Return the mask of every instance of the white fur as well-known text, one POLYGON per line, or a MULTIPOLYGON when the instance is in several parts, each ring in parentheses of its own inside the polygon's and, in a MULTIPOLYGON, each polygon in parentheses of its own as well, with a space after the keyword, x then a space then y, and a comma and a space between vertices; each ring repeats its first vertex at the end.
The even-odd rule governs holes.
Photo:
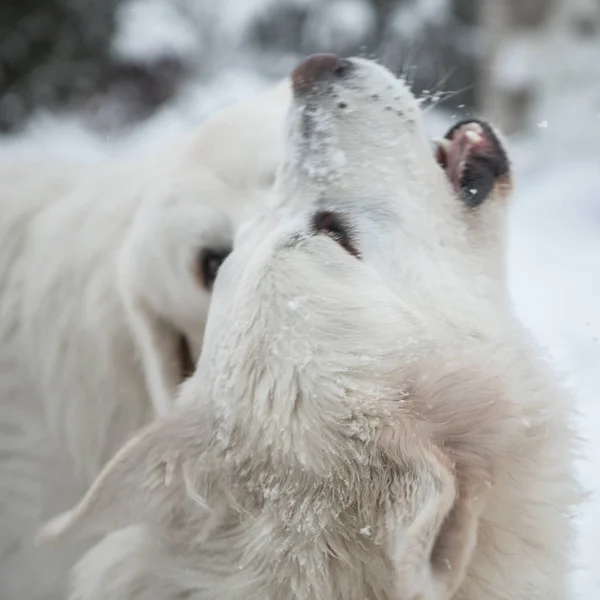
POLYGON ((507 186, 502 180, 479 209, 468 209, 452 190, 424 138, 418 106, 404 85, 374 63, 352 58, 353 68, 342 77, 297 94, 290 115, 286 160, 277 178, 275 207, 241 230, 217 281, 197 373, 182 386, 177 413, 143 431, 116 455, 79 505, 41 530, 42 540, 78 533, 112 531, 74 570, 71 600, 434 600, 566 600, 571 526, 568 513, 579 497, 571 466, 570 404, 511 312, 503 274, 503 226, 507 186), (346 223, 359 260, 323 231, 314 231, 314 215, 323 210, 336 212, 346 223))
POLYGON ((67 570, 83 548, 75 546, 52 552, 33 548, 33 535, 41 520, 69 506, 87 488, 105 462, 129 435, 157 415, 168 413, 182 374, 178 352, 181 335, 186 337, 195 360, 201 347, 210 294, 202 285, 197 269, 197 256, 202 247, 230 247, 237 226, 267 199, 281 152, 281 126, 289 100, 289 84, 284 84, 244 104, 222 111, 203 124, 198 131, 158 155, 129 163, 120 162, 93 166, 72 166, 61 164, 1 164, 0 169, 0 593, 3 600, 50 600, 64 598, 67 570))

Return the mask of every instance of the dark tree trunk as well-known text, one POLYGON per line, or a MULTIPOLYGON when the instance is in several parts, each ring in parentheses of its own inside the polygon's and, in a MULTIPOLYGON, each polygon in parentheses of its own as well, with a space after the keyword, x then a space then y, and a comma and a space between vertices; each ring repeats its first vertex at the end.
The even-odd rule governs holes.
POLYGON ((3 0, 0 4, 0 131, 6 132, 18 129, 33 109, 40 106, 51 108, 63 106, 78 96, 88 93, 96 87, 110 60, 110 43, 114 29, 115 8, 120 0, 3 0))

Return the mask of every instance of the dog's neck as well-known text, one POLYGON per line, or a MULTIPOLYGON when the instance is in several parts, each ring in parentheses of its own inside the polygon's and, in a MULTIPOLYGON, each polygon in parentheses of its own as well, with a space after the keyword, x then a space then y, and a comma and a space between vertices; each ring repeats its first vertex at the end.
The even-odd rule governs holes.
POLYGON ((225 496, 229 495, 231 502, 251 514, 266 514, 283 529, 294 528, 296 544, 302 536, 308 544, 323 530, 338 527, 341 513, 347 513, 344 519, 352 521, 351 527, 357 532, 366 527, 375 529, 375 524, 369 521, 371 512, 385 492, 382 481, 393 477, 396 465, 379 450, 377 443, 381 430, 392 417, 383 410, 386 400, 379 398, 362 398, 361 390, 348 393, 346 384, 325 388, 318 377, 310 378, 315 387, 307 389, 295 374, 283 374, 277 381, 243 376, 243 380, 254 383, 243 390, 229 389, 231 396, 207 399, 210 408, 213 434, 210 453, 216 485, 212 484, 207 488, 220 487, 225 496), (362 517, 357 514, 358 506, 366 512, 362 517), (351 397, 341 397, 345 393, 351 397))
POLYGON ((232 531, 243 533, 245 551, 244 568, 261 572, 265 561, 273 566, 272 578, 277 578, 279 573, 286 573, 287 580, 281 582, 281 587, 313 586, 317 597, 335 597, 335 581, 356 581, 355 586, 365 586, 368 597, 383 598, 393 584, 393 570, 389 557, 389 524, 383 521, 395 490, 399 492, 407 475, 386 460, 358 442, 354 457, 342 455, 348 448, 340 449, 340 454, 329 464, 333 453, 325 453, 319 473, 312 470, 301 456, 279 454, 275 447, 269 454, 268 443, 257 449, 254 456, 242 456, 232 447, 222 454, 217 478, 221 484, 220 491, 213 487, 228 508, 225 522, 233 524, 232 531), (379 588, 377 594, 370 591, 379 588))

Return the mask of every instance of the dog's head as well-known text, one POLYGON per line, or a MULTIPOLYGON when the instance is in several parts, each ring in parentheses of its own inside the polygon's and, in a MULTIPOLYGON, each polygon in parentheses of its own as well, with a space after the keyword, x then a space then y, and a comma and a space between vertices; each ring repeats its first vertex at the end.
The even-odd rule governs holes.
POLYGON ((370 427, 368 416, 381 416, 404 395, 409 395, 420 370, 437 370, 441 381, 444 368, 433 366, 436 356, 459 365, 475 341, 503 330, 507 308, 503 264, 503 227, 511 176, 503 143, 490 125, 477 119, 456 124, 433 150, 423 128, 419 104, 404 83, 376 63, 358 58, 343 60, 331 55, 316 55, 299 64, 292 76, 293 101, 288 116, 286 149, 276 182, 273 207, 240 230, 233 253, 225 262, 216 286, 206 337, 206 351, 198 364, 198 377, 213 398, 222 398, 215 409, 222 412, 222 437, 239 447, 236 431, 250 431, 248 451, 274 439, 283 445, 305 439, 304 455, 317 448, 316 462, 320 461, 330 424, 344 422, 351 438, 353 428, 370 427), (254 428, 243 422, 252 411, 256 419, 254 428), (296 435, 281 434, 299 429, 296 435))
MULTIPOLYGON (((44 534, 52 537, 82 522, 125 524, 135 519, 165 522, 186 493, 179 465, 183 462, 222 472, 238 464, 243 485, 271 493, 277 479, 278 495, 311 494, 325 516, 358 494, 389 493, 388 465, 403 472, 415 486, 404 490, 408 521, 423 500, 445 488, 444 475, 467 466, 486 479, 495 438, 498 391, 492 380, 479 370, 479 357, 462 350, 500 326, 491 316, 503 313, 500 246, 501 206, 510 181, 506 155, 492 128, 480 122, 458 124, 433 153, 422 127, 419 105, 404 84, 378 65, 367 60, 314 56, 300 64, 292 76, 293 103, 289 112, 287 143, 270 210, 242 227, 215 283, 203 348, 194 376, 187 381, 179 398, 181 414, 149 428, 114 459, 78 509, 50 524, 44 534), (378 472, 378 481, 363 485, 362 474, 378 472), (222 470, 214 466, 215 455, 223 459, 222 470)), ((217 487, 208 484, 201 494, 217 487)))
POLYGON ((282 126, 289 103, 289 86, 284 84, 271 89, 248 102, 223 110, 204 123, 199 132, 164 159, 165 164, 151 164, 161 175, 147 173, 152 185, 146 185, 143 198, 119 258, 119 285, 143 364, 153 405, 159 415, 171 408, 177 385, 192 372, 200 352, 206 318, 213 286, 221 263, 231 251, 237 227, 265 204, 273 182, 283 143, 282 126))
MULTIPOLYGON (((494 297, 503 286, 502 268, 504 251, 502 241, 505 198, 510 188, 510 172, 506 154, 498 134, 485 122, 473 119, 455 124, 437 144, 434 154, 424 133, 420 106, 404 83, 373 62, 359 59, 342 60, 327 55, 313 57, 301 64, 293 74, 293 105, 289 117, 287 158, 278 183, 279 210, 271 218, 283 224, 286 211, 297 218, 298 235, 326 234, 369 269, 375 270, 405 302, 417 297, 433 308, 440 306, 440 293, 447 313, 453 301, 452 288, 467 286, 469 293, 494 297)), ((456 313, 468 313, 460 305, 456 313)))

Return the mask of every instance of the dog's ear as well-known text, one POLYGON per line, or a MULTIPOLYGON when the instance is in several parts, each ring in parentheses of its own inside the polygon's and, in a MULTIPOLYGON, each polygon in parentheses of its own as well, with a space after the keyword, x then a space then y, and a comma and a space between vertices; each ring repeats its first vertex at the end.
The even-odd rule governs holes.
POLYGON ((407 460, 417 484, 413 486, 421 491, 419 504, 406 495, 403 505, 400 493, 395 496, 398 535, 392 537, 402 541, 391 553, 396 568, 398 597, 447 600, 452 597, 461 584, 474 552, 481 513, 493 489, 495 466, 497 460, 506 450, 509 429, 514 421, 510 406, 506 401, 502 378, 495 369, 483 369, 467 360, 462 364, 452 365, 443 359, 430 357, 421 372, 412 377, 411 390, 404 399, 404 406, 409 405, 413 408, 407 415, 400 413, 395 437, 384 437, 389 456, 395 448, 398 455, 396 461, 407 460), (401 517, 412 513, 415 517, 408 522, 401 517))
POLYGON ((74 508, 56 517, 43 526, 37 535, 37 543, 45 543, 69 535, 100 534, 134 524, 145 523, 161 526, 167 525, 175 518, 181 518, 189 509, 202 510, 200 496, 186 476, 202 454, 209 438, 205 414, 198 409, 187 408, 167 418, 155 422, 139 433, 123 447, 105 467, 81 502, 74 508))
POLYGON ((477 208, 490 198, 507 196, 512 188, 510 164, 504 143, 499 132, 484 120, 468 119, 455 124, 442 139, 436 140, 436 160, 443 169, 453 190, 466 206, 472 209, 477 208))

